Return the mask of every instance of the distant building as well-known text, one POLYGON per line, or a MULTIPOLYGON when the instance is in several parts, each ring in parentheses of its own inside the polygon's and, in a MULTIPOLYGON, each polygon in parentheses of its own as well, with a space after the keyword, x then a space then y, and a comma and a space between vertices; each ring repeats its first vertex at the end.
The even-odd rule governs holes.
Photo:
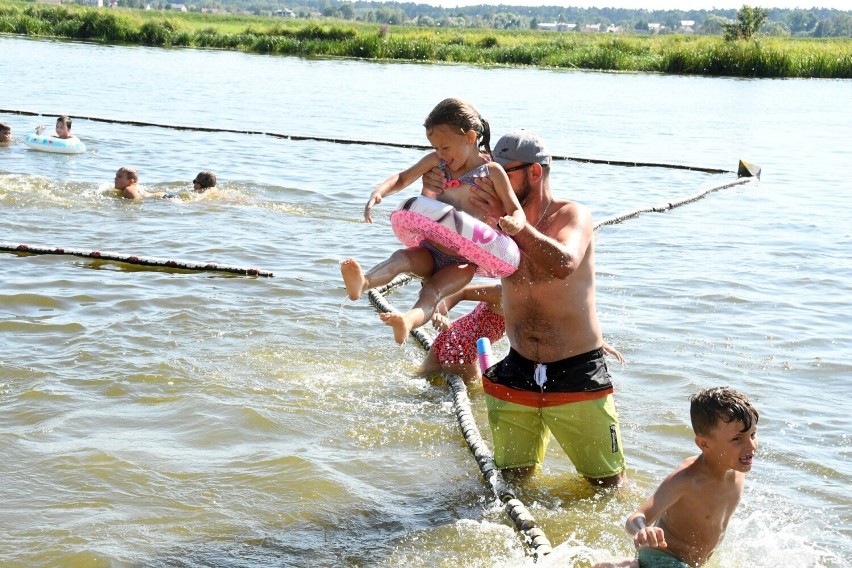
POLYGON ((543 31, 552 31, 561 32, 574 31, 578 25, 575 23, 564 23, 551 22, 547 23, 539 23, 536 28, 543 31))
POLYGON ((296 13, 292 9, 286 8, 275 10, 274 15, 277 17, 296 18, 296 13))
POLYGON ((607 33, 620 33, 622 30, 620 26, 617 26, 613 24, 609 24, 606 30, 607 33))
POLYGON ((677 30, 683 33, 695 33, 695 20, 682 20, 677 30))
POLYGON ((601 25, 602 24, 599 23, 595 24, 586 24, 582 29, 583 32, 598 32, 599 34, 601 25))
POLYGON ((648 26, 648 31, 652 33, 658 33, 666 28, 665 27, 665 26, 660 23, 649 23, 648 26))
POLYGON ((171 11, 188 12, 187 8, 185 4, 180 4, 174 3, 170 4, 170 6, 171 11))

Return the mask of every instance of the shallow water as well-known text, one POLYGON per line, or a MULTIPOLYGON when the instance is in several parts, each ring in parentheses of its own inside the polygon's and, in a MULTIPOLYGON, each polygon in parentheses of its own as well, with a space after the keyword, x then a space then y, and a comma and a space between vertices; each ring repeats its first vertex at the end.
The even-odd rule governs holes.
MULTIPOLYGON (((19 144, 0 150, 0 241, 249 266, 274 271, 274 279, 144 268, 77 257, 0 254, 0 405, 0 529, 3 566, 520 566, 533 564, 509 521, 491 497, 459 434, 446 386, 415 375, 422 355, 414 345, 398 348, 367 302, 345 302, 337 261, 349 255, 371 265, 397 248, 387 222, 395 197, 382 206, 375 226, 361 222, 364 201, 375 183, 419 158, 418 150, 140 127, 77 119, 72 128, 90 148, 84 156, 36 153, 19 144), (109 192, 114 171, 123 164, 138 167, 145 187, 180 193, 183 202, 124 203, 109 192), (216 171, 225 194, 214 200, 191 196, 189 181, 203 168, 216 171)), ((295 135, 423 144, 422 119, 440 98, 457 95, 472 100, 496 131, 526 126, 539 132, 557 155, 735 169, 741 157, 764 167, 760 183, 729 188, 667 213, 646 214, 597 232, 598 305, 605 335, 629 360, 612 366, 632 488, 614 495, 592 493, 554 443, 542 471, 518 491, 557 549, 542 565, 586 566, 602 552, 630 553, 622 519, 694 448, 688 421, 688 396, 702 387, 730 384, 749 394, 761 410, 760 447, 744 498, 710 567, 843 566, 852 551, 848 466, 852 267, 845 181, 850 175, 849 82, 745 80, 281 58, 198 50, 166 50, 1 38, 2 108, 45 112, 44 118, 0 113, 18 138, 61 113, 151 122, 273 131, 295 135), (64 80, 47 71, 59 60, 64 80)), ((597 219, 685 197, 733 177, 657 168, 622 168, 564 161, 553 166, 554 192, 588 204, 597 219)), ((478 423, 488 437, 481 388, 474 384, 470 393, 478 423)), ((391 297, 398 306, 412 301, 412 289, 391 297)))

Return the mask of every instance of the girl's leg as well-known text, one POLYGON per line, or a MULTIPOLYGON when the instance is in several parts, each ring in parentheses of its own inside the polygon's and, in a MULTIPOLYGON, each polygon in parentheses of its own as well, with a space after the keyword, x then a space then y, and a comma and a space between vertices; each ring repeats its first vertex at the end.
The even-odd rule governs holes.
POLYGON ((386 284, 398 275, 405 273, 413 273, 422 278, 429 278, 434 266, 432 258, 428 251, 420 247, 396 250, 388 259, 378 264, 365 274, 358 263, 353 257, 341 261, 340 268, 349 299, 354 300, 359 299, 362 293, 368 289, 386 284))
POLYGON ((422 288, 418 299, 413 308, 404 314, 397 312, 379 314, 382 321, 393 328, 396 342, 400 344, 405 342, 410 331, 423 325, 430 320, 438 304, 443 298, 460 290, 470 282, 475 274, 476 266, 471 263, 457 265, 449 265, 436 272, 422 288))

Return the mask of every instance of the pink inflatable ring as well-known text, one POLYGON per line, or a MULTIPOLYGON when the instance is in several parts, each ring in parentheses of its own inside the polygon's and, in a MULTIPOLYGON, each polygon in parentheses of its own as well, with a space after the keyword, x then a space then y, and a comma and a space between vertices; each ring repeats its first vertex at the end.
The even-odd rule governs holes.
POLYGON ((407 199, 390 216, 391 225, 398 239, 408 247, 419 246, 424 239, 442 246, 469 260, 476 265, 478 275, 490 277, 505 277, 511 275, 517 268, 520 261, 520 249, 511 237, 464 212, 457 210, 452 206, 424 196, 420 196, 407 199))

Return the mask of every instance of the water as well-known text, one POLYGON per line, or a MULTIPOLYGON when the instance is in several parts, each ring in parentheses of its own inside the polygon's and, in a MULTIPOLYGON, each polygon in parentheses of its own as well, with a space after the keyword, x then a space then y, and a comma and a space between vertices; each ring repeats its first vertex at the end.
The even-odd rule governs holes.
MULTIPOLYGON (((352 254, 369 266, 397 248, 386 218, 397 197, 381 205, 374 226, 360 221, 370 188, 423 154, 417 150, 183 131, 76 120, 72 129, 90 148, 84 156, 61 156, 28 151, 22 144, 0 149, 0 241, 258 267, 276 273, 272 279, 159 270, 73 257, 0 255, 0 453, 0 564, 7 566, 530 566, 522 543, 483 482, 457 430, 447 386, 415 375, 422 354, 413 344, 398 348, 367 302, 345 302, 337 261, 352 254), (109 192, 114 172, 121 165, 136 166, 147 189, 181 193, 183 203, 119 201, 109 192), (217 173, 225 195, 217 200, 192 197, 189 182, 205 168, 217 173)), ((0 113, 19 139, 40 122, 51 125, 57 114, 279 132, 293 135, 426 144, 421 121, 436 102, 450 95, 471 99, 499 134, 517 126, 535 129, 558 155, 735 169, 740 158, 763 166, 761 182, 728 189, 664 214, 645 214, 597 234, 598 304, 606 339, 628 357, 624 367, 611 362, 632 487, 614 495, 593 493, 553 443, 543 469, 518 491, 557 549, 542 565, 585 566, 602 553, 630 554, 622 520, 684 458, 695 452, 688 420, 688 396, 702 387, 730 384, 749 394, 761 410, 759 454, 727 537, 708 567, 843 567, 852 552, 849 482, 852 315, 852 238, 846 181, 850 176, 849 82, 748 80, 283 58, 198 50, 169 50, 2 38, 0 44, 1 108, 43 112, 43 118, 0 113)), ((597 219, 690 195, 734 176, 557 162, 552 177, 555 194, 587 203, 597 219)), ((481 387, 470 392, 478 424, 488 438, 481 387)), ((404 290, 391 301, 406 306, 414 290, 404 290)))

